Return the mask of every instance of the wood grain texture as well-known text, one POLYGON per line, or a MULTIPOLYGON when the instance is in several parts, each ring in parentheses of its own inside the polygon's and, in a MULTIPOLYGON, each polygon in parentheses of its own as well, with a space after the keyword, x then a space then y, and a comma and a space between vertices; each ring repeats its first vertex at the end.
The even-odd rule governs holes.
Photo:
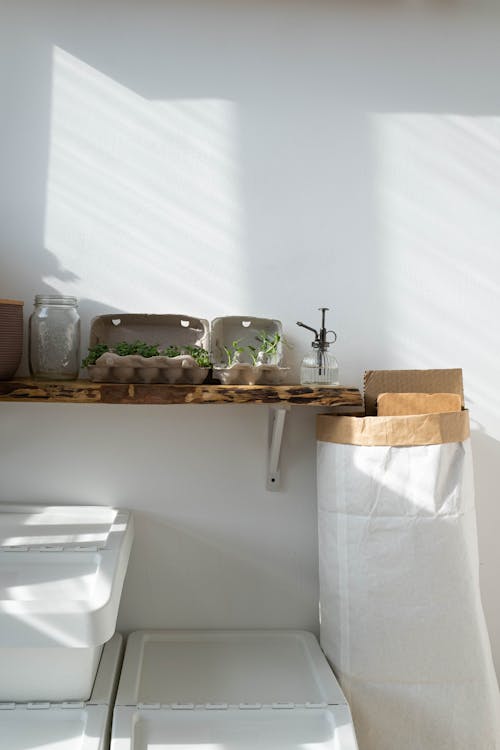
POLYGON ((362 406, 362 398, 358 389, 351 387, 313 387, 298 385, 267 386, 179 385, 96 383, 88 381, 35 381, 27 378, 17 380, 0 382, 0 401, 71 403, 140 404, 166 405, 171 404, 242 404, 246 403, 261 404, 287 403, 286 404, 333 407, 338 406, 362 406))

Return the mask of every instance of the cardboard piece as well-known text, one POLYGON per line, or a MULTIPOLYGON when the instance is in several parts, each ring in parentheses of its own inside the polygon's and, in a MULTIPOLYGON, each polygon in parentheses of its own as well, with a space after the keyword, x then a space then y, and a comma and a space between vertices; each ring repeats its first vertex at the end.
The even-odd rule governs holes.
POLYGON ((460 395, 462 408, 464 404, 462 369, 436 369, 434 370, 373 370, 365 372, 364 383, 365 412, 367 416, 377 414, 377 399, 379 394, 388 393, 452 393, 460 395))
POLYGON ((419 393, 383 393, 378 396, 377 403, 377 412, 378 416, 396 416, 451 412, 460 411, 462 407, 460 394, 448 393, 423 394, 419 393))
POLYGON ((209 334, 209 325, 207 320, 186 315, 166 314, 143 314, 118 313, 97 316, 92 320, 89 339, 89 348, 100 343, 104 343, 111 347, 123 341, 131 343, 138 339, 142 340, 151 345, 158 345, 162 348, 173 345, 180 346, 190 345, 204 347, 207 351, 210 347, 209 334))
POLYGON ((317 419, 317 441, 364 446, 392 446, 396 447, 432 445, 447 443, 463 442, 470 436, 469 415, 467 410, 453 412, 385 417, 351 417, 328 414, 319 415, 317 419))

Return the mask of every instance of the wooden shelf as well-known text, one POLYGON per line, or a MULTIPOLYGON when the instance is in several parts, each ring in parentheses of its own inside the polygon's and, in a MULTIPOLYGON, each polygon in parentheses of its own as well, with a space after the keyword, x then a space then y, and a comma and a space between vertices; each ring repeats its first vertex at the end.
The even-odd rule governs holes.
POLYGON ((144 404, 166 405, 171 404, 218 404, 225 403, 284 404, 333 407, 342 406, 362 406, 362 399, 360 391, 354 387, 332 386, 311 387, 299 385, 265 386, 181 385, 98 383, 88 381, 38 381, 22 378, 12 381, 0 381, 0 401, 69 403, 144 404))

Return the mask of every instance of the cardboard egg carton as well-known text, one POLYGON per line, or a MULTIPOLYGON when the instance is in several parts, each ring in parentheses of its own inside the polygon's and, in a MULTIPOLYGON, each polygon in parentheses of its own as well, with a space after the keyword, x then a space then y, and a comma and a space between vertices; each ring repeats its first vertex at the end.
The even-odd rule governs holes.
MULTIPOLYGON (((110 349, 122 342, 130 343, 139 340, 149 345, 157 345, 161 351, 171 346, 180 347, 195 346, 210 350, 210 334, 208 321, 190 316, 169 314, 162 315, 158 314, 110 314, 97 317, 92 321, 89 340, 89 349, 98 344, 106 344, 110 349)), ((160 356, 146 357, 136 354, 121 356, 113 352, 105 352, 97 359, 95 364, 87 367, 89 378, 96 382, 191 384, 203 384, 211 368, 198 366, 195 359, 187 353, 174 357, 160 356)))
POLYGON ((211 350, 213 363, 213 377, 225 385, 280 385, 285 381, 290 368, 283 366, 283 332, 282 325, 279 320, 246 316, 229 316, 217 318, 212 321, 211 350), (250 355, 250 347, 258 349, 259 343, 258 337, 263 334, 272 337, 278 335, 280 339, 275 354, 268 356, 256 354, 257 358, 255 363, 250 355), (238 342, 238 347, 244 349, 233 364, 229 365, 226 350, 231 348, 234 342, 238 342))

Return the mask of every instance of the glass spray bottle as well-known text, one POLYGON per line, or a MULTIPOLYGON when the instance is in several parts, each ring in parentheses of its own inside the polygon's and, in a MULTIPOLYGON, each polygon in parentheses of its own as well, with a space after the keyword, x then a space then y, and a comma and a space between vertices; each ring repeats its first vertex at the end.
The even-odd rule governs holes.
POLYGON ((313 350, 304 357, 301 364, 300 377, 301 384, 308 385, 339 385, 339 371, 337 359, 328 351, 329 346, 336 341, 337 335, 334 331, 326 330, 325 321, 325 315, 329 308, 319 308, 322 314, 322 320, 319 332, 315 329, 301 322, 297 322, 297 325, 306 329, 314 333, 315 338, 311 345, 313 350), (333 338, 327 339, 328 334, 332 334, 333 338))

